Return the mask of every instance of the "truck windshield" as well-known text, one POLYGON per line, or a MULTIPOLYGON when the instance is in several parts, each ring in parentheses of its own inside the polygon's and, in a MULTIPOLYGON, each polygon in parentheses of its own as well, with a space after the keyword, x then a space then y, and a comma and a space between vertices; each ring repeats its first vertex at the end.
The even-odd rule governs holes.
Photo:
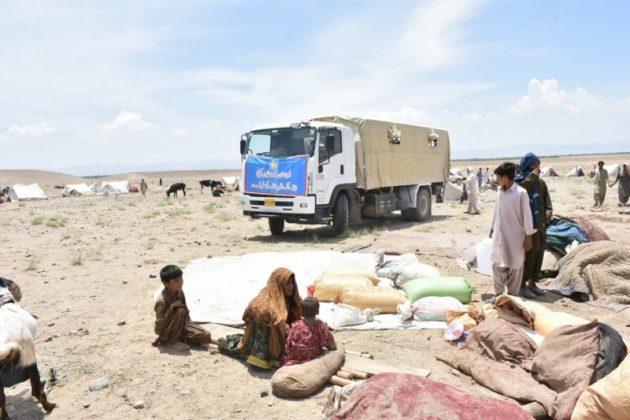
POLYGON ((302 127, 300 128, 282 128, 252 131, 248 136, 247 149, 247 153, 261 156, 282 157, 286 157, 302 155, 307 155, 312 156, 314 152, 316 129, 309 127, 302 127))

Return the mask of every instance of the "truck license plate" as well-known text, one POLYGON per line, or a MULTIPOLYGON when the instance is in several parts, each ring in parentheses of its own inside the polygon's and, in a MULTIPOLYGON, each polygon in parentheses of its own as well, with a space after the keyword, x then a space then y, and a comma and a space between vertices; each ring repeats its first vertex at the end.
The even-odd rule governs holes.
POLYGON ((276 204, 276 200, 272 198, 265 198, 264 201, 264 205, 267 206, 275 206, 276 204))

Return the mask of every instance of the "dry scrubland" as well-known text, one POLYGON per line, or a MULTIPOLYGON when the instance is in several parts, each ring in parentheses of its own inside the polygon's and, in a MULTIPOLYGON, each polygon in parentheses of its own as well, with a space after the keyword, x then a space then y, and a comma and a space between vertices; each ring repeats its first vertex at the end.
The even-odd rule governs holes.
MULTIPOLYGON (((197 350, 183 356, 152 347, 152 295, 161 282, 154 277, 165 263, 187 264, 191 259, 269 250, 324 249, 344 250, 395 233, 401 235, 423 233, 425 238, 436 238, 417 245, 424 250, 445 242, 453 233, 479 237, 487 234, 496 193, 486 191, 482 196, 483 214, 475 217, 463 213, 465 207, 453 202, 433 205, 434 221, 420 224, 406 223, 397 217, 353 228, 345 238, 329 238, 325 228, 289 225, 283 238, 270 237, 265 220, 254 221, 240 215, 237 192, 222 198, 212 198, 207 190, 199 191, 197 179, 218 177, 221 172, 192 172, 145 174, 150 189, 146 199, 137 193, 118 196, 62 198, 52 185, 77 181, 73 178, 45 172, 0 171, 0 184, 37 181, 51 197, 46 201, 4 204, 0 206, 1 275, 18 280, 24 294, 22 305, 39 317, 39 331, 36 343, 40 370, 45 378, 53 368, 57 374, 57 383, 49 389, 50 400, 59 404, 49 419, 90 418, 157 418, 161 419, 240 418, 319 418, 327 393, 327 388, 309 399, 292 401, 260 396, 260 390, 269 390, 269 373, 250 371, 239 361, 197 350), (187 198, 165 199, 166 186, 178 180, 190 185, 187 198), (88 392, 89 381, 102 376, 109 377, 110 387, 96 392, 88 392), (145 407, 136 411, 131 405, 140 399, 145 407), (163 176, 165 187, 157 186, 158 177, 163 176)), ((434 358, 448 347, 438 331, 339 332, 336 339, 350 349, 371 351, 379 360, 431 369, 431 377, 477 394, 498 396, 474 383, 469 377, 451 375, 451 369, 434 358)), ((616 202, 616 189, 609 192, 604 210, 592 213, 592 184, 588 178, 549 178, 548 183, 557 213, 568 215, 584 214, 590 216, 616 240, 630 247, 630 215, 620 215, 616 202)), ((630 312, 615 313, 562 299, 547 299, 553 308, 604 321, 616 327, 626 340, 630 340, 630 312)), ((480 293, 491 292, 491 279, 458 267, 452 252, 450 258, 426 251, 419 260, 436 265, 444 275, 465 275, 480 293)), ((7 390, 9 413, 18 418, 42 418, 40 407, 30 397, 30 386, 23 384, 7 390)), ((563 175, 577 162, 588 170, 599 156, 543 159, 543 166, 550 164, 563 175)), ((453 167, 495 167, 499 161, 454 162, 453 167)), ((630 155, 603 156, 607 163, 630 161, 630 155)), ((142 175, 135 174, 128 178, 136 184, 142 175)))

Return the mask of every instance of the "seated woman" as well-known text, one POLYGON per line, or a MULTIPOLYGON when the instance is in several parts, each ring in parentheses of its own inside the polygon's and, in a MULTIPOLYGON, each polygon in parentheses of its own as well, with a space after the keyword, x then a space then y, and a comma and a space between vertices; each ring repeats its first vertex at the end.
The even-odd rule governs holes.
POLYGON ((285 347, 286 338, 290 330, 290 324, 301 319, 301 300, 293 272, 285 268, 277 268, 269 278, 267 284, 249 304, 242 317, 245 324, 244 335, 238 347, 242 355, 246 357, 249 364, 265 369, 269 369, 273 363, 281 360, 285 347))

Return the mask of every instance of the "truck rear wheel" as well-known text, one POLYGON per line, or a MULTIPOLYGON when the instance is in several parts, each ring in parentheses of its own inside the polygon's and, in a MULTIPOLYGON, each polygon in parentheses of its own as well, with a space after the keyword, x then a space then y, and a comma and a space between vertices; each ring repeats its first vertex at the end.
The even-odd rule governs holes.
POLYGON ((277 218, 273 217, 275 218, 269 218, 268 221, 269 226, 271 233, 271 234, 275 236, 280 235, 283 233, 285 224, 285 220, 281 218, 277 218))
POLYGON ((405 220, 414 221, 424 221, 428 219, 431 215, 431 194, 428 188, 422 187, 418 190, 417 196, 417 200, 416 207, 407 209, 402 211, 402 215, 405 220))
POLYGON ((349 206, 348 199, 345 193, 339 193, 336 200, 333 211, 332 232, 333 236, 340 236, 346 232, 349 226, 349 206))

